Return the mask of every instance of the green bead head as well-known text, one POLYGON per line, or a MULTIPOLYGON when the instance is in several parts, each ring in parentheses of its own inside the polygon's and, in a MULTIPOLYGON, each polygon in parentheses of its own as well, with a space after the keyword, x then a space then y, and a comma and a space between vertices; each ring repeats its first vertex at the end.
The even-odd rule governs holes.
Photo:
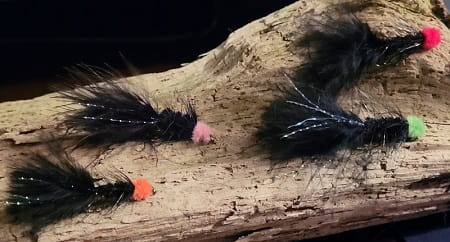
POLYGON ((408 116, 407 119, 409 127, 408 131, 408 138, 411 140, 415 140, 424 135, 425 131, 426 131, 426 127, 422 119, 416 116, 408 116))

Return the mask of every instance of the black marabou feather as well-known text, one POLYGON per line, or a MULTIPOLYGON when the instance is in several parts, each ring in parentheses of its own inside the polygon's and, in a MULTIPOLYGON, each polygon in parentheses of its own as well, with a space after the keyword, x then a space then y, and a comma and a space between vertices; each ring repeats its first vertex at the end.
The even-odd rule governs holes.
POLYGON ((91 70, 87 73, 80 70, 76 70, 72 72, 76 80, 83 82, 89 81, 90 84, 83 86, 76 86, 71 89, 60 92, 61 97, 67 100, 72 104, 77 104, 82 106, 75 108, 70 108, 66 114, 66 118, 64 122, 68 128, 86 132, 85 136, 78 145, 104 146, 131 141, 144 141, 144 142, 189 140, 192 136, 193 129, 197 123, 197 115, 191 103, 185 102, 184 110, 180 111, 176 111, 170 108, 166 108, 160 111, 156 107, 147 94, 139 94, 129 88, 119 84, 110 79, 114 77, 113 75, 109 76, 103 72, 96 70, 91 70), (107 81, 100 83, 97 81, 107 81))
POLYGON ((341 90, 354 86, 364 72, 372 68, 396 63, 411 54, 422 50, 422 44, 424 41, 423 33, 419 32, 403 36, 388 38, 380 38, 375 35, 367 24, 362 22, 355 15, 345 15, 339 19, 331 19, 324 23, 320 23, 311 25, 304 36, 298 41, 299 46, 309 48, 310 52, 308 63, 301 67, 298 71, 295 81, 298 85, 311 85, 327 92, 332 96, 337 96, 341 90))
POLYGON ((58 148, 52 151, 52 157, 41 155, 35 155, 23 164, 13 167, 9 177, 10 183, 8 192, 9 196, 6 201, 6 212, 11 223, 31 225, 31 234, 34 236, 44 227, 64 219, 73 217, 81 213, 108 208, 113 208, 129 200, 133 194, 134 186, 130 180, 124 174, 119 173, 110 178, 96 179, 89 172, 76 162, 66 153, 58 148))
POLYGON ((367 145, 371 147, 390 145, 406 141, 408 137, 408 121, 400 115, 393 114, 392 117, 374 118, 369 118, 364 121, 354 114, 343 110, 330 95, 313 88, 304 88, 300 89, 294 88, 296 90, 287 92, 285 97, 275 101, 268 107, 262 117, 263 123, 257 134, 258 138, 262 141, 269 150, 274 160, 282 160, 300 156, 323 155, 332 155, 341 150, 350 150, 367 145))

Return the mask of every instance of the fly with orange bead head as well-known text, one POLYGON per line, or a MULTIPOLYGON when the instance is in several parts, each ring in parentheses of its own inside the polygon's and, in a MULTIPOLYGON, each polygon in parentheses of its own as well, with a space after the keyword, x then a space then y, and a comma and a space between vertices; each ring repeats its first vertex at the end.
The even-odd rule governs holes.
POLYGON ((53 157, 41 155, 36 155, 22 165, 13 167, 9 177, 10 181, 9 196, 5 202, 9 223, 30 225, 30 236, 36 240, 38 233, 44 227, 64 219, 73 217, 82 213, 99 211, 103 209, 114 209, 128 201, 140 201, 152 196, 155 192, 151 184, 145 179, 130 180, 125 174, 119 172, 106 177, 94 178, 91 173, 80 165, 66 152, 51 152, 53 157))

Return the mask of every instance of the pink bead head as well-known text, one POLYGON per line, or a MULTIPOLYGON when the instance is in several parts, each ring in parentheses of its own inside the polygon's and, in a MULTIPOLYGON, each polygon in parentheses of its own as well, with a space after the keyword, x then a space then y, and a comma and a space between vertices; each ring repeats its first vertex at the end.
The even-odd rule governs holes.
POLYGON ((194 143, 199 144, 208 144, 211 140, 211 132, 209 126, 202 122, 197 122, 197 123, 192 133, 192 137, 191 138, 194 143))

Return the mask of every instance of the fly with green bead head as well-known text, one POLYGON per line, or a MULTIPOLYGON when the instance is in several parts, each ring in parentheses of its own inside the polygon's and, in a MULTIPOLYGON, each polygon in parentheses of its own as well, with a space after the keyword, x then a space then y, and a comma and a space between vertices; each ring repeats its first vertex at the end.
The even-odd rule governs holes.
POLYGON ((370 117, 362 119, 354 113, 344 110, 328 92, 309 87, 298 87, 291 81, 292 89, 288 89, 284 97, 274 101, 266 110, 262 117, 263 125, 258 129, 257 137, 270 152, 272 161, 282 161, 299 156, 336 155, 339 150, 359 150, 363 147, 369 149, 395 147, 404 142, 416 140, 425 133, 425 126, 422 120, 415 116, 404 116, 399 112, 390 112, 380 117, 370 117))

